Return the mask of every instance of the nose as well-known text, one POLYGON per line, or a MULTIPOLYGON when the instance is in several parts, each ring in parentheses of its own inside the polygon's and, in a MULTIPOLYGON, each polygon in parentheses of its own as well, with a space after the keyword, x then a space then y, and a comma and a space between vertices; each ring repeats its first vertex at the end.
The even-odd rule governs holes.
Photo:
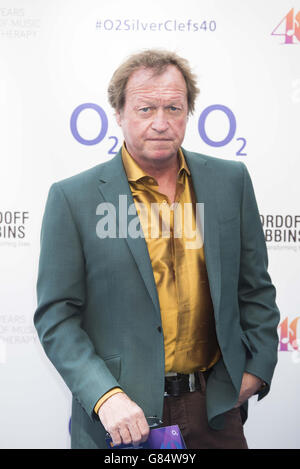
POLYGON ((157 109, 157 110, 153 119, 152 124, 152 129, 160 133, 165 132, 168 128, 169 126, 167 118, 163 109, 157 109))

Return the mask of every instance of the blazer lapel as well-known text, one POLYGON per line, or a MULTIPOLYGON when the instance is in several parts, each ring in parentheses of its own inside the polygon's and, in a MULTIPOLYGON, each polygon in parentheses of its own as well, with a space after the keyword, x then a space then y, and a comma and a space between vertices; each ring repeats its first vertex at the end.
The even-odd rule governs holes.
POLYGON ((127 243, 132 255, 134 258, 140 273, 144 281, 145 285, 160 318, 160 309, 157 291, 156 287, 151 263, 145 239, 143 237, 133 238, 126 234, 128 223, 123 221, 128 217, 128 222, 131 217, 137 217, 138 215, 136 211, 131 191, 122 162, 121 149, 114 158, 101 167, 102 170, 99 178, 100 182, 98 187, 105 201, 113 204, 116 210, 116 218, 117 236, 119 236, 119 230, 127 243), (130 208, 130 215, 128 215, 129 206, 130 208))
POLYGON ((198 203, 204 203, 204 231, 204 250, 207 270, 212 300, 213 301, 215 318, 217 319, 219 314, 221 286, 220 244, 219 238, 218 215, 216 196, 217 191, 215 185, 214 171, 210 168, 206 158, 198 154, 194 154, 183 150, 187 163, 191 173, 196 199, 198 203))
MULTIPOLYGON (((183 150, 191 174, 197 202, 204 204, 204 250, 207 270, 215 317, 218 318, 220 304, 221 282, 220 248, 217 206, 215 180, 212 168, 210 168, 206 158, 196 154, 183 150)), ((122 199, 123 215, 126 208, 128 215, 128 210, 131 205, 133 216, 137 216, 130 188, 123 165, 121 155, 121 150, 117 155, 111 160, 106 163, 101 169, 99 189, 105 201, 112 203, 116 210, 117 236, 119 232, 120 221, 120 200, 119 195, 123 196, 122 199)), ((156 310, 160 318, 160 306, 151 263, 145 239, 142 237, 136 238, 132 238, 127 235, 124 237, 133 256, 156 310)))

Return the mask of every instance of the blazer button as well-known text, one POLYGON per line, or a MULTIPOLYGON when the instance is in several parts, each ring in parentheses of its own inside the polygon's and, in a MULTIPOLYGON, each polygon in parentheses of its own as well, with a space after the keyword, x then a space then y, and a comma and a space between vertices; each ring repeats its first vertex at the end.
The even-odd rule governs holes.
POLYGON ((161 334, 162 330, 161 326, 158 326, 157 328, 158 332, 160 332, 161 334))

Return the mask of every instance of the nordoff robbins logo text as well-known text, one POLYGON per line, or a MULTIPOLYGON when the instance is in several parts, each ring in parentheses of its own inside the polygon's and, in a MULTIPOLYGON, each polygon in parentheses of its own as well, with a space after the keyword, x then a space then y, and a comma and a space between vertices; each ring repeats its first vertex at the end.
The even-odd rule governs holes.
POLYGON ((165 201, 165 203, 151 203, 149 207, 142 203, 137 202, 128 204, 127 195, 119 195, 118 207, 111 203, 107 202, 100 203, 96 209, 96 213, 100 218, 96 225, 96 234, 100 239, 109 238, 131 238, 135 239, 141 237, 148 239, 161 238, 169 238, 171 237, 184 239, 186 249, 198 249, 202 247, 204 240, 204 203, 198 203, 194 204, 190 203, 180 204, 175 202, 170 205, 165 201))

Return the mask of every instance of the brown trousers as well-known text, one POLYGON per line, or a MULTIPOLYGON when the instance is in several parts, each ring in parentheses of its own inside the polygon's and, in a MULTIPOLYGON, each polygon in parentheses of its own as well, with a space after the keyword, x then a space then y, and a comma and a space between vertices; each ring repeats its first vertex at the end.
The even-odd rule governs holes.
POLYGON ((199 371, 201 389, 194 392, 185 393, 178 397, 165 397, 164 401, 163 420, 164 426, 173 425, 178 425, 180 429, 187 448, 188 449, 246 449, 248 448, 243 429, 239 408, 229 410, 225 415, 225 426, 223 430, 213 430, 208 424, 206 409, 206 400, 205 396, 206 388, 206 382, 203 374, 199 371))

